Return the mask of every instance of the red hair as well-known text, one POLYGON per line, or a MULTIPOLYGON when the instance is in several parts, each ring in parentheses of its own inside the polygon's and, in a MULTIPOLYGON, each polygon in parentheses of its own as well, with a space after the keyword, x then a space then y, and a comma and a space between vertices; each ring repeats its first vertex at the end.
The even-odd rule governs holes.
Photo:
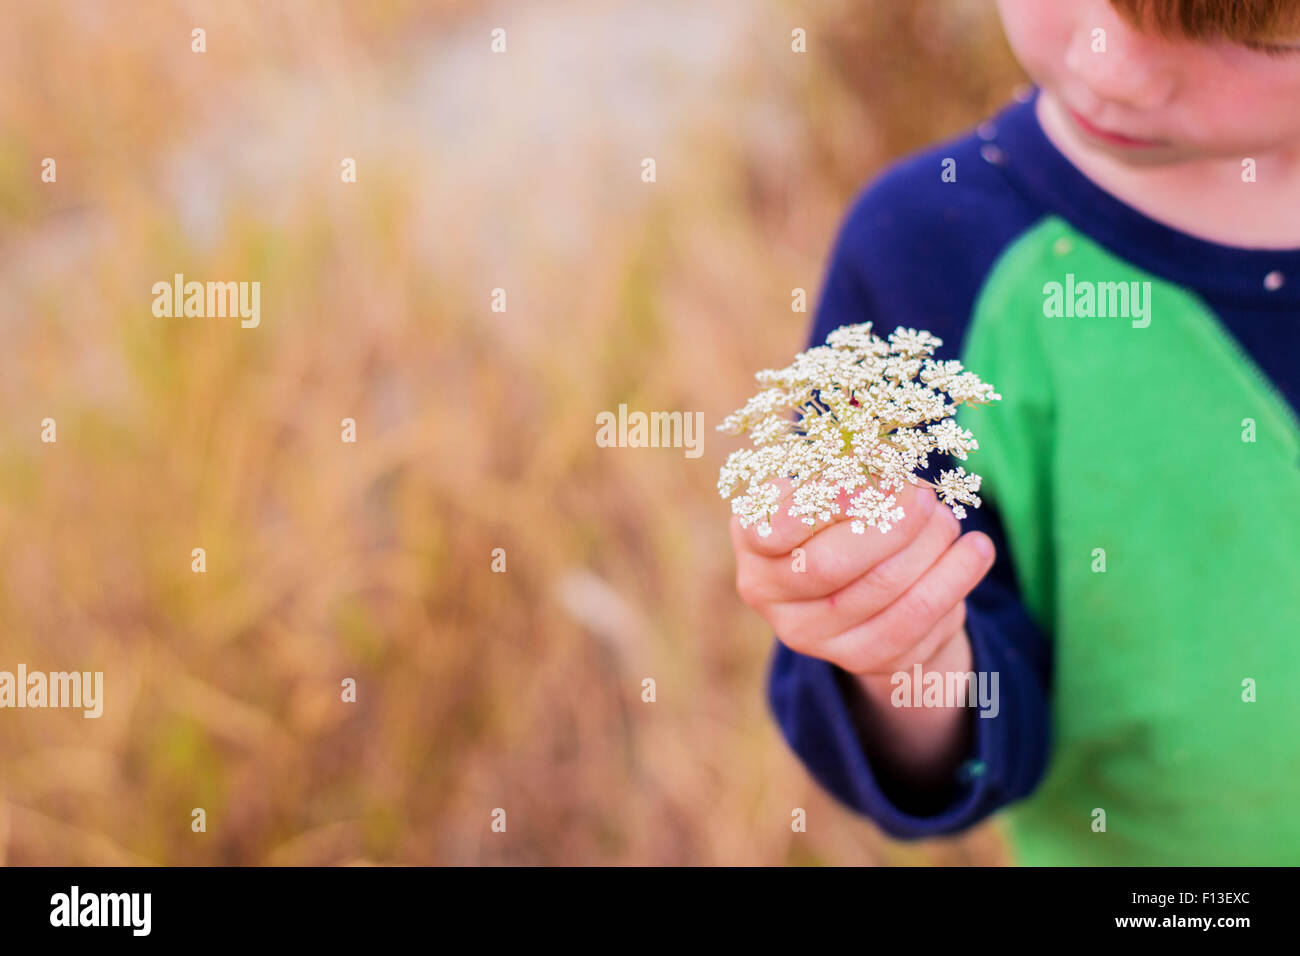
POLYGON ((1287 33, 1300 34, 1300 0, 1111 0, 1112 4, 1130 23, 1142 29, 1152 29, 1165 35, 1199 40, 1217 38, 1235 41, 1274 38, 1287 33))

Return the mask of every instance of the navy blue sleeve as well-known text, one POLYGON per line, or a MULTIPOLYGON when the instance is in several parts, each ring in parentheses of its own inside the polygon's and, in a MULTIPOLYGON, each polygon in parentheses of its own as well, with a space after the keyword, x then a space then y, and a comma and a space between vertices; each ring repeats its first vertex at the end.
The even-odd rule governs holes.
MULTIPOLYGON (((980 509, 970 509, 962 530, 984 530, 998 546, 995 565, 967 599, 966 627, 971 640, 974 671, 999 673, 997 715, 972 717, 973 749, 952 782, 942 791, 921 792, 873 767, 858 733, 849 702, 849 676, 834 664, 792 651, 778 640, 767 681, 770 704, 783 735, 814 778, 841 802, 874 820, 887 834, 906 840, 962 831, 1032 791, 1045 770, 1049 747, 1050 648, 1020 600, 1007 544, 996 512, 987 499, 980 509)), ((900 325, 930 330, 945 341, 937 357, 956 359, 978 289, 998 253, 1037 216, 1006 189, 1004 180, 981 159, 978 142, 972 138, 941 147, 897 166, 856 198, 840 228, 817 308, 810 344, 819 344, 837 327, 871 320, 882 337, 900 325), (940 165, 948 156, 957 160, 958 183, 941 182, 940 165)), ((926 471, 930 478, 954 463, 941 458, 926 471)))

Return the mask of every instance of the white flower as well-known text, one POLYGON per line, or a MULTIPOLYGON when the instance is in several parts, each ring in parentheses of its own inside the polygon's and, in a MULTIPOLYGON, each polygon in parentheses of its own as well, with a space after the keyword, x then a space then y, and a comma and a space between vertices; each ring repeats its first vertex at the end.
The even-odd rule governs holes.
POLYGON ((959 466, 956 471, 941 471, 936 491, 940 500, 949 505, 957 518, 963 518, 967 515, 965 509, 959 501, 979 507, 981 502, 977 495, 981 482, 981 476, 974 474, 968 474, 959 466))
POLYGON ((937 347, 942 346, 942 341, 928 332, 907 328, 900 327, 890 334, 889 339, 890 346, 894 352, 912 358, 931 355, 937 347))
POLYGON ((970 430, 961 429, 954 418, 946 418, 927 428, 927 435, 933 440, 938 451, 963 460, 967 459, 967 452, 979 448, 970 430))
POLYGON ((909 484, 927 484, 961 518, 966 517, 965 503, 978 508, 980 477, 963 469, 942 472, 937 485, 922 480, 915 473, 928 467, 930 453, 948 454, 963 461, 978 445, 970 431, 960 428, 952 417, 960 405, 988 404, 1002 397, 957 361, 936 361, 930 357, 943 342, 928 332, 899 327, 885 341, 872 333, 870 322, 835 329, 824 344, 799 353, 788 368, 763 370, 755 376, 762 390, 721 424, 718 430, 735 435, 748 433, 755 447, 732 452, 719 474, 718 489, 746 527, 756 524, 761 536, 771 534, 770 521, 781 505, 773 479, 790 478, 794 488, 787 514, 810 525, 830 521, 841 512, 839 494, 848 493, 847 516, 853 533, 864 533, 867 526, 886 532, 905 516, 895 497, 909 484))

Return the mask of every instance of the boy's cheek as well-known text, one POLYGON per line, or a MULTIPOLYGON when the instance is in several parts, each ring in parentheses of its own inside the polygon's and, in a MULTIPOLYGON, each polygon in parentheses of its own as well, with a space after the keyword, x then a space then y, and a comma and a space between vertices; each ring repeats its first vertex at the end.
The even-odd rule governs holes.
POLYGON ((1064 62, 1072 36, 1073 20, 1067 4, 1038 2, 1034 0, 996 0, 1006 38, 1023 69, 1040 85, 1050 85, 1056 71, 1049 65, 1064 62))
POLYGON ((1261 156, 1280 150, 1300 149, 1300 112, 1285 105, 1300 102, 1300 85, 1284 91, 1259 89, 1251 90, 1245 85, 1225 82, 1219 89, 1187 90, 1178 105, 1177 119, 1171 132, 1172 138, 1186 147, 1195 156, 1223 159, 1261 156), (1233 89, 1238 94, 1227 98, 1224 91, 1233 89), (1244 108, 1246 104, 1255 104, 1251 109, 1244 108))

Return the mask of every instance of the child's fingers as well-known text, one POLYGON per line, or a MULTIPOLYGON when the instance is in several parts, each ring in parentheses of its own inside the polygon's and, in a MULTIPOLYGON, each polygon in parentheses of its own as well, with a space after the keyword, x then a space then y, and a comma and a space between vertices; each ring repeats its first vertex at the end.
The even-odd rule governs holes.
POLYGON ((911 648, 906 656, 886 663, 884 668, 887 673, 893 673, 899 670, 908 669, 916 662, 926 664, 940 651, 965 624, 967 613, 966 599, 962 599, 955 604, 953 608, 940 618, 927 634, 911 648))
MULTIPOLYGON (((902 577, 907 570, 895 563, 916 544, 941 508, 934 493, 928 488, 909 489, 901 501, 906 515, 886 533, 868 527, 866 534, 854 534, 848 524, 841 523, 834 525, 804 544, 804 570, 798 571, 792 559, 781 562, 770 558, 769 572, 776 577, 776 585, 787 600, 809 600, 824 599, 832 608, 840 604, 840 592, 885 564, 891 567, 884 573, 887 581, 902 577)), ((939 557, 935 553, 925 566, 916 568, 908 584, 939 557)), ((915 565, 916 554, 912 551, 911 558, 903 563, 909 568, 915 565)), ((868 615, 862 614, 855 620, 862 621, 868 615)))
POLYGON ((797 545, 801 552, 795 555, 793 548, 776 556, 758 555, 746 567, 754 579, 749 585, 768 602, 791 602, 827 597, 854 581, 875 566, 908 547, 926 525, 937 504, 935 494, 929 488, 909 486, 898 498, 906 516, 886 534, 870 527, 862 534, 854 533, 849 522, 841 520, 821 529, 813 536, 797 545))
POLYGON ((963 600, 987 573, 994 561, 994 546, 988 536, 976 531, 959 538, 928 571, 900 597, 878 614, 827 642, 822 656, 857 674, 886 672, 898 659, 915 654, 918 643, 928 636, 938 622, 963 600))
MULTIPOLYGON (((782 478, 769 483, 778 486, 781 491, 781 497, 776 514, 770 519, 771 533, 765 536, 759 534, 758 525, 754 524, 746 528, 740 526, 739 517, 733 517, 731 524, 733 544, 738 553, 742 550, 764 556, 773 557, 789 554, 793 548, 798 546, 818 532, 824 525, 820 521, 817 526, 809 526, 800 518, 793 518, 787 514, 793 492, 792 481, 782 478)), ((842 512, 846 502, 841 494, 841 514, 836 516, 833 520, 842 520, 842 512)))
MULTIPOLYGON (((826 638, 838 635, 879 613, 902 595, 932 567, 960 535, 960 524, 947 507, 940 505, 924 520, 918 518, 915 525, 917 531, 906 546, 877 562, 843 587, 823 597, 771 605, 768 612, 770 622, 783 638, 802 641, 819 636, 826 638)), ((933 503, 933 493, 926 492, 933 503)))

